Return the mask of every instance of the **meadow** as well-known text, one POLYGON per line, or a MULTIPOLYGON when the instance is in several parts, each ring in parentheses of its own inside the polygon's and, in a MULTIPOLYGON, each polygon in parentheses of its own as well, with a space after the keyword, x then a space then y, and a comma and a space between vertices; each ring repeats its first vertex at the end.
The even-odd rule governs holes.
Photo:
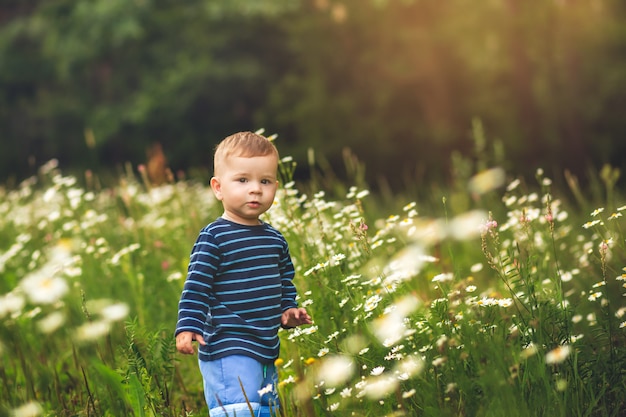
MULTIPOLYGON (((558 187, 540 169, 532 180, 516 177, 500 168, 471 167, 445 186, 430 185, 417 200, 402 195, 385 204, 355 177, 356 186, 344 185, 331 178, 302 186, 291 180, 296 165, 288 156, 281 161, 282 185, 266 220, 285 233, 296 268, 299 302, 313 316, 313 325, 281 331, 280 390, 285 416, 368 416, 620 416, 626 414, 626 270, 625 233, 626 200, 615 190, 620 174, 607 166, 584 192, 571 177, 567 187, 558 187)), ((181 178, 153 187, 140 170, 129 167, 112 186, 102 186, 88 171, 83 179, 62 173, 52 160, 34 176, 13 188, 0 187, 0 416, 207 416, 196 358, 175 353, 173 331, 189 253, 200 228, 221 214, 221 208, 204 181, 181 178)))

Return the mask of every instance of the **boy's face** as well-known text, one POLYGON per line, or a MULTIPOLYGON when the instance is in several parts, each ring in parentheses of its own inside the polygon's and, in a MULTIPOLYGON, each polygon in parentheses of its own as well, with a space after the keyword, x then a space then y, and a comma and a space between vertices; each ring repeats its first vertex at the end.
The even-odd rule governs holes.
POLYGON ((273 155, 249 157, 229 156, 219 165, 219 169, 211 180, 211 186, 216 197, 221 200, 224 208, 223 217, 234 222, 247 225, 258 225, 260 215, 268 210, 273 203, 278 184, 277 177, 277 158, 273 155))

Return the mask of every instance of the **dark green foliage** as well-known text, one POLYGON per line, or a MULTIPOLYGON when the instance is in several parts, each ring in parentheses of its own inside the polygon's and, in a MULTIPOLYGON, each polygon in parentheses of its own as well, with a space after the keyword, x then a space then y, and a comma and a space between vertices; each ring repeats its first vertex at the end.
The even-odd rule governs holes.
MULTIPOLYGON (((0 4, 0 179, 21 180, 49 158, 58 157, 66 171, 94 170, 105 173, 128 161, 137 164, 146 160, 146 152, 154 142, 162 143, 172 171, 210 168, 211 148, 224 136, 238 130, 266 128, 284 137, 282 150, 304 163, 311 147, 343 177, 343 149, 349 148, 368 165, 367 181, 375 187, 416 188, 430 180, 447 181, 454 166, 453 154, 468 154, 472 149, 472 119, 482 120, 491 140, 485 143, 482 150, 503 149, 507 153, 511 170, 526 174, 543 165, 556 180, 566 168, 581 178, 605 162, 626 169, 620 156, 626 151, 621 135, 626 129, 622 111, 626 99, 624 9, 619 0, 568 2, 533 1, 530 8, 509 0, 487 2, 394 0, 297 1, 255 0, 192 0, 182 3, 170 0, 35 0, 27 2, 6 1, 0 4)), ((297 177, 310 175, 301 169, 297 177)))

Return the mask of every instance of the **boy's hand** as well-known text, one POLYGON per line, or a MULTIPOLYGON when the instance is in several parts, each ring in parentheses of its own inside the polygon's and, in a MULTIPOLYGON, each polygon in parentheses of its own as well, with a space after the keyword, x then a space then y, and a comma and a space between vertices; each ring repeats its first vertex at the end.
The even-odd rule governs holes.
POLYGON ((200 345, 206 345, 202 335, 198 334, 189 331, 185 331, 180 333, 176 337, 176 347, 179 352, 185 354, 194 354, 194 349, 192 343, 193 340, 197 340, 200 345))
POLYGON ((296 327, 300 325, 307 324, 311 324, 312 320, 305 308, 291 308, 283 312, 281 320, 283 327, 296 327))

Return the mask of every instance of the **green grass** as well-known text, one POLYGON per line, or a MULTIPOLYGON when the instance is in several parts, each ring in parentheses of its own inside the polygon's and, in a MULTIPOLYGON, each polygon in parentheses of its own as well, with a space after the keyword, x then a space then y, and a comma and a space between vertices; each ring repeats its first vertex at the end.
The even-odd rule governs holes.
MULTIPOLYGON (((288 181, 265 218, 284 233, 290 244, 301 302, 311 313, 315 324, 281 332, 280 391, 286 416, 620 416, 626 412, 626 333, 624 203, 614 190, 615 172, 602 172, 590 198, 570 180, 571 189, 552 190, 551 180, 539 173, 535 187, 517 178, 503 179, 500 171, 460 176, 446 189, 433 185, 427 189, 431 201, 400 197, 382 204, 362 186, 349 188, 327 178, 308 192, 288 181)), ((206 415, 201 379, 195 358, 174 353, 173 331, 189 253, 199 229, 222 212, 208 187, 191 179, 153 188, 128 173, 113 187, 101 188, 89 182, 83 186, 48 163, 37 176, 12 189, 0 189, 0 416, 171 416, 206 415)), ((287 158, 283 166, 288 180, 293 168, 287 158)))

